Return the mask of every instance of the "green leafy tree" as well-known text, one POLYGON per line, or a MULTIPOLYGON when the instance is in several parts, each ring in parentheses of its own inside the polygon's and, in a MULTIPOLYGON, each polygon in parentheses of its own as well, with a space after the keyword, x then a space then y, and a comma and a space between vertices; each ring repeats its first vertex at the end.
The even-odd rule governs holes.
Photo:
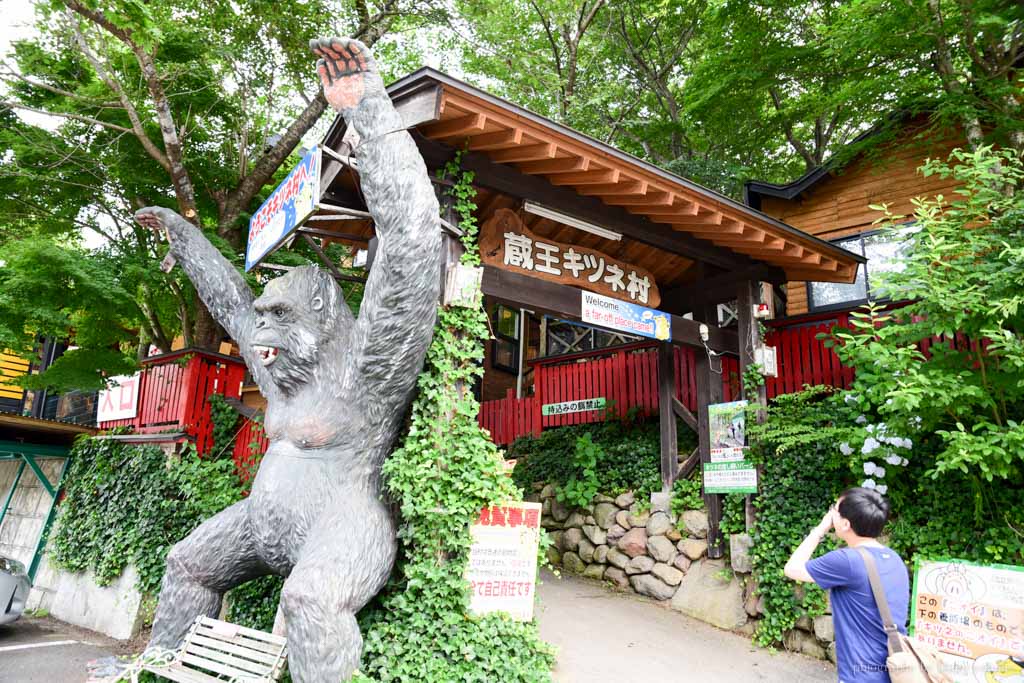
MULTIPOLYGON (((948 163, 931 159, 922 167, 923 174, 954 178, 963 184, 956 198, 915 199, 914 225, 900 268, 883 279, 882 288, 895 299, 909 299, 911 304, 888 312, 872 306, 852 317, 853 330, 835 330, 836 350, 843 362, 857 369, 853 398, 867 415, 859 451, 874 465, 864 467, 868 476, 883 459, 893 465, 915 457, 918 435, 935 434, 941 439, 928 472, 937 478, 955 470, 989 482, 1000 480, 1019 486, 1024 477, 1024 280, 1024 191, 1024 165, 1012 151, 984 147, 972 152, 955 150, 948 163), (926 348, 920 340, 931 340, 926 348)), ((906 235, 905 218, 887 212, 881 222, 886 229, 906 235)))
MULTIPOLYGON (((4 329, 25 335, 15 349, 29 347, 36 334, 75 335, 115 318, 128 333, 108 347, 130 358, 151 343, 166 351, 179 333, 188 345, 214 346, 224 335, 180 272, 164 273, 157 267, 167 250, 158 237, 134 225, 132 213, 144 205, 167 204, 201 227, 229 258, 240 265, 248 217, 287 170, 300 141, 313 132, 327 106, 312 74, 308 40, 327 32, 353 35, 372 45, 390 32, 412 28, 437 19, 430 2, 344 0, 209 2, 162 2, 53 0, 37 4, 39 36, 16 43, 0 74, 6 91, 0 104, 0 207, 5 212, 0 235, 0 258, 4 271, 17 270, 27 247, 49 252, 65 251, 109 268, 110 301, 33 297, 37 319, 93 320, 93 324, 19 328, 19 317, 0 309, 4 329), (98 241, 104 245, 99 253, 82 247, 98 241), (136 301, 123 305, 120 292, 136 301)), ((57 283, 81 279, 72 259, 59 259, 45 270, 57 283)), ((399 42, 383 40, 380 51, 400 64, 407 51, 399 42)), ((116 371, 124 362, 97 364, 92 385, 102 370, 116 371)), ((4 278, 25 279, 31 275, 6 272, 4 278)))

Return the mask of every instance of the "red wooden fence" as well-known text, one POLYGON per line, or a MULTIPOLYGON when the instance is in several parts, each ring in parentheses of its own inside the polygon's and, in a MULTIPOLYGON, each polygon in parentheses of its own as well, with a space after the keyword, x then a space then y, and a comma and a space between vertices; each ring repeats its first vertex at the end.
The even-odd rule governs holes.
POLYGON ((236 438, 235 447, 233 453, 233 458, 244 481, 248 481, 255 475, 256 465, 260 457, 266 450, 269 444, 269 440, 260 421, 246 419, 236 438))
POLYGON ((209 395, 216 393, 238 399, 245 370, 244 362, 239 358, 192 349, 183 350, 148 358, 142 362, 137 413, 134 418, 102 422, 98 426, 102 429, 127 426, 139 434, 166 432, 178 429, 194 438, 199 453, 204 453, 211 447, 213 426, 210 417, 209 395))
MULTIPOLYGON (((644 342, 600 350, 530 361, 534 368, 534 395, 517 400, 510 391, 505 398, 481 403, 480 426, 489 430, 495 443, 504 445, 521 436, 540 433, 543 428, 601 421, 606 411, 591 411, 561 415, 541 416, 542 405, 604 396, 615 413, 620 416, 635 408, 645 417, 658 412, 657 355, 655 342, 644 342)), ((853 380, 853 369, 841 365, 835 352, 816 337, 838 325, 848 327, 848 312, 829 316, 808 316, 800 319, 770 323, 765 344, 776 347, 778 376, 766 380, 768 398, 801 390, 805 384, 847 388, 853 380)), ((676 397, 693 412, 697 409, 695 355, 699 351, 691 347, 675 347, 676 397)), ((740 397, 741 382, 737 358, 730 356, 712 358, 712 369, 721 372, 724 402, 740 397)))

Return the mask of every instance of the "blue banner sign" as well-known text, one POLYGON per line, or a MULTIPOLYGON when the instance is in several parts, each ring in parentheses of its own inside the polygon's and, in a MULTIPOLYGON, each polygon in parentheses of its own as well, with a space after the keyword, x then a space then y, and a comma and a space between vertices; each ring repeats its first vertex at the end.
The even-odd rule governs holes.
POLYGON ((582 322, 587 323, 636 335, 664 341, 671 339, 671 318, 667 313, 593 293, 584 291, 582 295, 582 322))
POLYGON ((245 270, 249 271, 263 259, 281 245, 316 209, 320 194, 321 153, 318 147, 314 146, 258 209, 250 220, 245 270))

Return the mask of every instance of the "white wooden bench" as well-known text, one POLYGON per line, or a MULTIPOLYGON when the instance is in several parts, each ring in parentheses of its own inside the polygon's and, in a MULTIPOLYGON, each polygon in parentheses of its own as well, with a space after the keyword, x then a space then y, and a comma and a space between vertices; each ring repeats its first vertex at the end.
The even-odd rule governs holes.
POLYGON ((191 627, 181 647, 168 665, 145 664, 140 668, 170 680, 182 683, 222 683, 227 680, 236 683, 277 682, 285 672, 287 651, 287 638, 201 616, 199 616, 191 627))

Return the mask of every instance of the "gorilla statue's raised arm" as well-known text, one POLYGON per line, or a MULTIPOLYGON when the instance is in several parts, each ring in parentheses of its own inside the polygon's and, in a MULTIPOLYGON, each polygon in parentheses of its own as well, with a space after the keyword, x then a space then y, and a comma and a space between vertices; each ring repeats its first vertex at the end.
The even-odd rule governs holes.
POLYGON ((198 614, 217 616, 225 590, 269 572, 285 576, 281 605, 289 638, 290 670, 298 683, 337 682, 348 678, 358 665, 362 642, 355 615, 387 581, 396 551, 394 522, 380 499, 380 465, 392 447, 431 339, 440 286, 441 240, 438 204, 423 161, 386 93, 368 48, 356 40, 331 39, 312 42, 327 99, 362 139, 356 151, 361 186, 380 241, 358 319, 354 318, 332 276, 313 266, 296 269, 270 282, 256 299, 239 274, 195 227, 167 208, 145 208, 135 215, 141 224, 168 232, 171 251, 197 288, 208 309, 236 341, 249 368, 268 401, 265 426, 270 443, 248 497, 203 523, 170 551, 149 647, 175 649, 198 614))

